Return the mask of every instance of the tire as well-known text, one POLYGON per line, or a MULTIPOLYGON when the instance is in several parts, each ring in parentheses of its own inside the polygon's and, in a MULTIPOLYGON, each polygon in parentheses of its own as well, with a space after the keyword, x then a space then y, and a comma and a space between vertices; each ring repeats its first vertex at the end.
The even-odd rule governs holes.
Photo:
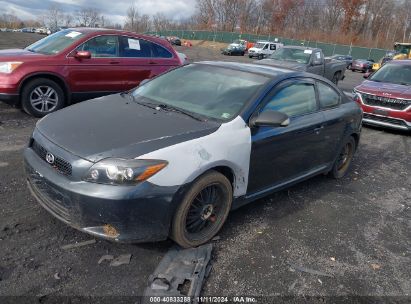
POLYGON ((216 235, 223 225, 231 208, 233 194, 232 186, 229 180, 225 176, 218 172, 214 171, 210 171, 197 179, 186 193, 173 218, 170 236, 173 240, 183 248, 196 247, 209 241, 216 235))
POLYGON ((258 55, 258 60, 261 60, 265 57, 261 54, 258 55))
POLYGON ((244 56, 245 54, 245 52, 243 52, 242 51, 241 56, 244 56))
POLYGON ((339 83, 341 73, 340 72, 336 72, 333 76, 332 80, 331 81, 336 85, 338 85, 338 81, 339 83))
POLYGON ((29 82, 23 87, 21 97, 22 98, 21 102, 23 110, 27 113, 35 117, 42 117, 48 114, 58 110, 64 107, 65 103, 65 96, 63 91, 61 87, 55 82, 49 79, 45 78, 37 78, 29 82))
POLYGON ((247 56, 251 59, 254 57, 252 56, 247 56))
POLYGON ((343 146, 339 152, 335 162, 330 172, 329 171, 329 176, 335 179, 339 179, 344 177, 347 173, 349 169, 351 166, 352 161, 356 148, 356 144, 355 139, 351 136, 349 136, 344 142, 343 146))

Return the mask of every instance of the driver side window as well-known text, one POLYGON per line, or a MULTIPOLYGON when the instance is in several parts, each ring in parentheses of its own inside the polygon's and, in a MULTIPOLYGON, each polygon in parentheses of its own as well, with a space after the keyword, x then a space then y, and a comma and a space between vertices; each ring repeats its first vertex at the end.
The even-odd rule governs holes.
POLYGON ((317 106, 315 90, 313 84, 300 82, 301 83, 295 83, 283 88, 270 98, 270 100, 263 109, 263 111, 269 110, 282 112, 290 117, 302 115, 306 114, 311 113, 317 110, 317 106))

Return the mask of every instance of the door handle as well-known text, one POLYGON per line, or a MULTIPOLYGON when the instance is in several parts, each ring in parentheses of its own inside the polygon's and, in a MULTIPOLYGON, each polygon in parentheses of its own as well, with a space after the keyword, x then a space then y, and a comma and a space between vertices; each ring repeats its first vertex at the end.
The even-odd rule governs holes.
POLYGON ((158 63, 154 61, 150 61, 149 64, 154 65, 156 65, 158 63))
POLYGON ((119 64, 121 62, 117 61, 111 61, 110 64, 119 64))

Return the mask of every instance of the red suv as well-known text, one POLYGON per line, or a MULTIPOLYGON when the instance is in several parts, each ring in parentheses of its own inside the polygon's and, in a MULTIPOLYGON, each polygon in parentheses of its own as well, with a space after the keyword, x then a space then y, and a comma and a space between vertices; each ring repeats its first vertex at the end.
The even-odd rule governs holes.
POLYGON ((361 106, 363 110, 363 122, 367 124, 405 130, 411 130, 411 60, 394 60, 387 63, 377 71, 368 77, 368 73, 364 77, 368 79, 354 89, 355 99, 361 106))
POLYGON ((122 31, 102 29, 80 28, 63 30, 38 41, 22 50, 18 49, 4 50, 0 51, 0 100, 16 103, 20 103, 26 112, 37 117, 41 117, 74 102, 123 91, 136 87, 143 80, 151 78, 183 63, 168 41, 152 37, 122 31))

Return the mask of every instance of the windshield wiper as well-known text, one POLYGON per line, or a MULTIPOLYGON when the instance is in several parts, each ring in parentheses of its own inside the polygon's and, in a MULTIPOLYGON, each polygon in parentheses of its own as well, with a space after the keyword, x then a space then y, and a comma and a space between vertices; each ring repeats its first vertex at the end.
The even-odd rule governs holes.
POLYGON ((161 109, 163 110, 170 111, 182 114, 190 117, 198 121, 199 121, 203 122, 204 120, 195 115, 190 112, 184 110, 170 105, 162 104, 157 104, 156 109, 161 109))
POLYGON ((140 105, 147 107, 151 109, 156 109, 157 105, 153 103, 145 102, 138 101, 132 93, 131 91, 125 91, 120 93, 121 96, 127 95, 132 101, 140 105))

